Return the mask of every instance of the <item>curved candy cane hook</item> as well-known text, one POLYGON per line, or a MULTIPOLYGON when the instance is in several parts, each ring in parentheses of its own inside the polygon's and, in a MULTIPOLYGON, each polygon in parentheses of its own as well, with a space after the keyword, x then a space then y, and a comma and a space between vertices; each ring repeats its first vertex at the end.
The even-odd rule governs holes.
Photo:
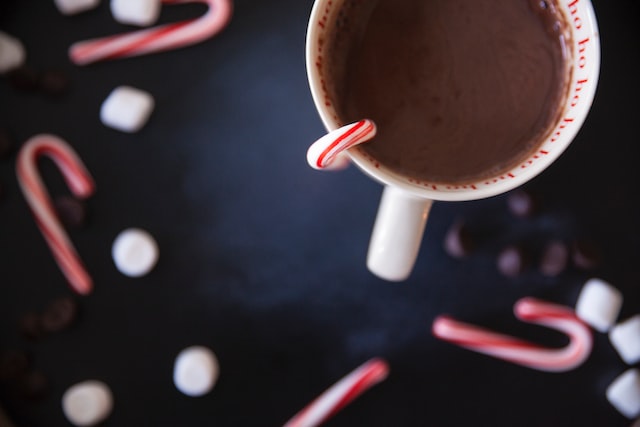
POLYGON ((232 0, 163 0, 164 4, 198 3, 206 3, 209 7, 208 11, 202 16, 197 18, 136 31, 110 36, 82 41, 73 44, 69 50, 70 59, 77 65, 84 65, 103 60, 115 59, 141 55, 174 49, 198 43, 213 36, 223 29, 229 21, 232 13, 232 0))
POLYGON ((346 167, 349 163, 349 159, 340 156, 344 156, 343 152, 354 146, 370 140, 376 135, 377 129, 375 123, 369 119, 364 119, 341 127, 330 132, 314 142, 309 148, 307 152, 307 160, 310 166, 316 169, 340 169, 346 167))
POLYGON ((446 316, 440 316, 436 318, 432 326, 432 332, 436 337, 471 350, 535 369, 543 371, 558 372, 570 370, 584 362, 591 352, 592 344, 592 334, 590 328, 581 321, 570 308, 546 302, 532 298, 524 298, 515 303, 514 310, 515 316, 522 321, 542 325, 565 333, 569 337, 570 341, 568 345, 562 348, 547 348, 509 336, 497 333, 472 325, 460 322, 446 316))
POLYGON ((56 261, 73 289, 80 294, 88 294, 92 289, 92 280, 86 271, 73 245, 56 215, 54 208, 37 169, 37 161, 40 156, 48 156, 53 160, 62 173, 65 181, 74 195, 83 199, 93 194, 95 188, 93 180, 80 159, 70 146, 63 140, 53 135, 43 134, 32 137, 25 143, 18 154, 17 163, 17 177, 23 193, 35 217, 36 222, 49 246, 56 261))

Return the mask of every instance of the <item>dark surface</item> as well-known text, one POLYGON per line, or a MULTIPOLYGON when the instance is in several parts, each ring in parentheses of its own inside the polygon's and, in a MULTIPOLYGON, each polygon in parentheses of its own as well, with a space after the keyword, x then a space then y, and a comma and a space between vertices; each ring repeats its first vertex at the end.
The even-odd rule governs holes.
MULTIPOLYGON (((20 333, 20 321, 26 312, 41 312, 54 298, 72 295, 28 209, 15 178, 15 155, 0 162, 0 183, 7 193, 0 200, 0 350, 25 350, 30 354, 31 370, 47 377, 46 396, 34 401, 6 384, 0 386, 0 404, 19 426, 68 426, 59 402, 64 391, 79 380, 98 379, 110 385, 115 399, 114 412, 103 426, 278 426, 287 420, 330 385, 372 356, 388 359, 391 376, 336 415, 327 426, 626 426, 631 424, 605 400, 605 387, 627 368, 603 334, 596 333, 593 353, 584 365, 569 373, 543 373, 483 356, 432 338, 429 326, 440 313, 551 346, 564 345, 562 335, 517 321, 511 312, 514 302, 529 295, 573 307, 584 280, 595 275, 613 283, 625 296, 621 319, 640 312, 640 209, 638 205, 638 102, 639 4, 634 1, 594 1, 602 35, 603 59, 601 81, 592 112, 573 145, 544 173, 526 185, 544 200, 539 213, 528 219, 510 215, 505 196, 465 203, 435 203, 416 268, 407 282, 393 285, 373 277, 365 268, 365 255, 381 188, 353 167, 340 173, 318 173, 305 164, 306 147, 324 132, 308 91, 304 62, 304 39, 312 0, 236 0, 233 19, 223 33, 197 46, 149 56, 76 67, 67 60, 66 50, 73 41, 125 30, 111 19, 106 1, 97 9, 71 18, 60 15, 51 1, 0 1, 0 28, 20 38, 27 47, 29 65, 37 70, 57 70, 69 74, 69 92, 56 98, 39 92, 21 93, 0 78, 0 128, 7 128, 18 144, 42 131, 62 136, 76 149, 97 182, 97 193, 86 202, 91 216, 86 227, 69 232, 96 285, 93 294, 78 298, 78 320, 70 329, 31 340, 20 333), (569 244, 580 237, 597 242, 604 258, 596 270, 584 271, 572 266, 555 278, 545 277, 534 266, 513 280, 496 271, 496 253, 508 244, 523 244, 538 256, 548 241, 560 238, 569 244), (123 83, 151 92, 158 103, 149 123, 136 135, 128 135, 105 127, 98 121, 99 106, 113 88, 123 83), (196 344, 209 346, 218 355, 222 374, 212 393, 200 398, 184 397, 172 384, 172 362, 182 348, 196 344), (132 280, 115 269, 109 250, 118 232, 132 226, 144 228, 157 238, 161 252, 158 266, 147 276, 132 280), (477 239, 474 253, 463 259, 450 258, 443 250, 444 235, 457 216, 463 217, 477 239)), ((69 193, 53 163, 44 160, 39 168, 53 197, 69 193)), ((172 21, 204 12, 203 5, 164 6, 161 20, 172 21)))

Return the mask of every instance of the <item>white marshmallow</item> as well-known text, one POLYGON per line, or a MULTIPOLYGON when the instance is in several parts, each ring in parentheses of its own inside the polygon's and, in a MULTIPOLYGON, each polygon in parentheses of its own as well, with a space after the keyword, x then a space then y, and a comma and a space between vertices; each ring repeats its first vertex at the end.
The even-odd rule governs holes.
POLYGON ((615 323, 620 311, 623 300, 622 294, 614 287, 608 283, 600 279, 592 278, 585 283, 581 291, 576 304, 576 313, 578 317, 600 332, 607 332, 615 323))
POLYGON ((107 385, 99 381, 93 380, 88 380, 71 386, 63 395, 62 400, 62 406, 64 414, 71 423, 77 426, 94 426, 107 418, 112 411, 113 405, 113 399, 111 391, 107 385))
POLYGON ((20 40, 4 32, 0 31, 0 74, 5 73, 21 66, 25 64, 26 53, 24 46, 20 40))
POLYGON ((175 360, 173 377, 175 386, 180 392, 193 397, 201 396, 209 392, 213 387, 219 376, 219 366, 218 361, 214 353, 206 347, 200 346, 192 346, 181 351, 175 360))
POLYGON ((634 418, 640 415, 640 371, 637 369, 628 369, 611 383, 606 390, 606 396, 610 403, 622 414, 628 418, 634 418))
POLYGON ((142 26, 148 26, 154 24, 159 18, 161 7, 161 0, 111 0, 111 12, 115 20, 121 23, 142 26))
POLYGON ((144 126, 154 108, 154 99, 149 93, 129 86, 121 86, 114 89, 102 104, 100 112, 100 117, 103 124, 121 131, 131 133, 136 132, 144 126))
POLYGON ((609 333, 609 337, 611 342, 623 360, 628 364, 633 364, 640 361, 640 313, 614 326, 609 333))
POLYGON ((132 277, 139 277, 145 275, 151 271, 157 262, 159 254, 158 246, 154 238, 147 232, 143 230, 135 228, 131 228, 123 231, 118 235, 114 241, 112 248, 112 256, 115 264, 119 271, 125 275, 132 277))
POLYGON ((59 11, 63 14, 68 15, 72 15, 76 14, 95 8, 100 4, 100 0, 54 0, 55 3, 59 11))

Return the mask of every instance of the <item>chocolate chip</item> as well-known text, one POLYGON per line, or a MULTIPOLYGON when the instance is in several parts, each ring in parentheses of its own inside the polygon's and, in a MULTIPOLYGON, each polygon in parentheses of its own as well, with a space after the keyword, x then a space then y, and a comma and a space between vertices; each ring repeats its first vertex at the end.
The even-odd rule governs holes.
POLYGON ((14 149, 14 143, 8 131, 4 128, 0 128, 0 159, 4 159, 9 157, 12 153, 14 149))
POLYGON ((38 88, 38 73, 33 69, 27 66, 23 66, 13 70, 9 74, 9 80, 11 85, 16 89, 22 91, 32 91, 38 88))
POLYGON ((585 239, 581 239, 574 242, 572 246, 572 260, 575 266, 584 270, 591 270, 599 266, 602 260, 602 255, 598 247, 592 241, 585 239))
POLYGON ((540 270, 543 275, 553 277, 557 276, 565 270, 567 266, 569 255, 568 247, 560 240, 553 240, 547 244, 543 250, 542 256, 540 262, 540 270))
POLYGON ((15 427, 15 425, 12 420, 11 421, 5 411, 1 406, 0 409, 0 426, 3 427, 15 427))
POLYGON ((70 196, 57 196, 54 201, 54 205, 58 216, 64 225, 71 228, 79 228, 85 225, 86 221, 86 206, 82 201, 70 196))
POLYGON ((528 263, 526 254, 523 248, 516 246, 508 246, 501 251, 498 256, 497 263, 498 270, 504 275, 508 277, 515 277, 522 273, 526 268, 528 263))
POLYGON ((0 354, 0 381, 14 381, 20 378, 28 371, 30 364, 29 358, 24 351, 12 349, 13 350, 6 350, 0 354))
POLYGON ((20 396, 24 398, 36 400, 36 399, 40 399, 45 396, 49 388, 49 382, 47 377, 43 373, 33 370, 28 372, 20 378, 17 384, 17 390, 20 396))
POLYGON ((66 74, 58 70, 47 70, 42 72, 39 78, 38 83, 40 90, 46 94, 54 96, 58 96, 66 92, 69 86, 69 79, 66 74))
POLYGON ((20 330, 23 336, 29 339, 34 340, 41 338, 44 334, 41 323, 41 318, 39 314, 35 312, 27 312, 21 317, 19 325, 20 326, 20 330))
POLYGON ((536 196, 529 192, 522 189, 516 189, 509 193, 507 197, 507 203, 509 211, 514 215, 518 217, 524 218, 532 216, 539 210, 539 203, 536 196))
POLYGON ((61 297, 49 303, 42 314, 41 319, 41 323, 42 329, 46 332, 58 332, 67 329, 73 324, 76 319, 78 309, 77 304, 73 298, 69 297, 61 297))
POLYGON ((473 251, 473 245, 474 247, 470 231, 464 221, 458 220, 450 227, 445 236, 444 245, 445 252, 449 255, 455 258, 461 258, 466 256, 473 251))

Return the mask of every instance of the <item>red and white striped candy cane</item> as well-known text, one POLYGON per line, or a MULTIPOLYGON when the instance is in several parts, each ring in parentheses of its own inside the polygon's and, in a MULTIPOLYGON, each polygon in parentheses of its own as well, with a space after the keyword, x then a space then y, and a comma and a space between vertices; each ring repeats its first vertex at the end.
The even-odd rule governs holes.
POLYGON ((61 139, 53 135, 41 134, 31 138, 21 147, 17 160, 17 177, 23 193, 35 217, 36 222, 49 246, 57 263, 73 289, 80 294, 88 294, 92 289, 92 280, 83 265, 76 251, 58 218, 41 178, 37 170, 37 161, 40 156, 46 156, 52 159, 62 173, 67 184, 74 195, 80 198, 85 198, 93 194, 95 187, 94 182, 81 160, 69 145, 61 139))
POLYGON ((310 166, 316 169, 337 169, 347 165, 349 161, 341 161, 339 155, 344 151, 358 144, 368 141, 376 135, 377 129, 374 122, 368 119, 364 119, 357 122, 346 125, 328 133, 313 143, 309 148, 307 152, 307 160, 310 166))
POLYGON ((546 302, 532 298, 524 298, 515 303, 514 310, 516 317, 525 322, 542 325, 565 333, 570 339, 569 343, 563 348, 547 348, 509 336, 493 332, 483 328, 460 322, 446 316, 437 317, 432 326, 432 332, 436 337, 474 351, 485 354, 517 364, 543 371, 557 372, 566 371, 575 368, 585 361, 592 349, 592 334, 590 328, 579 319, 571 308, 546 302))
POLYGON ((85 65, 99 61, 143 55, 156 52, 171 50, 198 43, 212 37, 224 28, 229 21, 232 13, 232 0, 162 0, 166 4, 175 4, 199 2, 206 3, 209 7, 208 11, 201 17, 183 21, 106 37, 81 41, 73 44, 69 50, 70 59, 77 65, 85 65))
POLYGON ((327 420, 359 395, 376 384, 384 380, 388 375, 389 369, 388 365, 384 360, 375 358, 368 361, 336 383, 332 386, 286 423, 284 427, 312 427, 319 426, 327 420))

